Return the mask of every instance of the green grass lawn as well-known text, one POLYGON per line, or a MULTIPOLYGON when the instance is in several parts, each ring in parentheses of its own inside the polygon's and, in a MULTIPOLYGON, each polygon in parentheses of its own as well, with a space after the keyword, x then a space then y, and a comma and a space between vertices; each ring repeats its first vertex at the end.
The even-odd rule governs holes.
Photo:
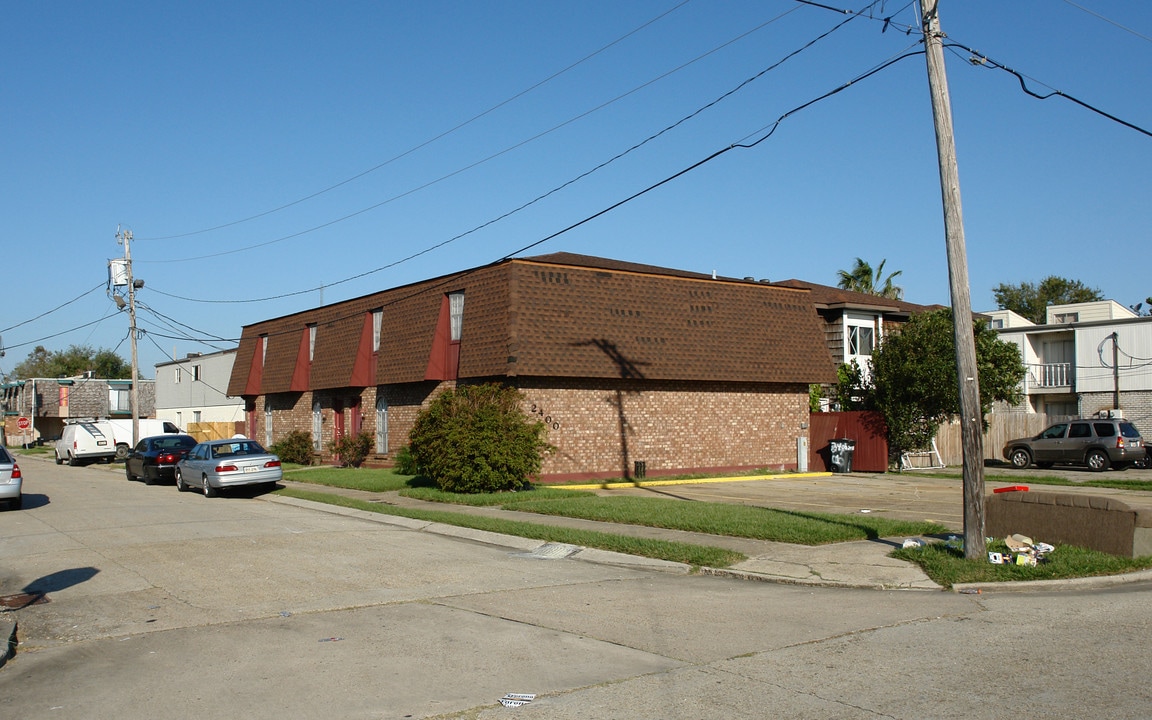
POLYGON ((285 466, 284 479, 289 481, 377 492, 384 492, 404 489, 425 483, 424 479, 399 474, 389 468, 344 468, 328 466, 296 466, 285 466))
MULTIPOLYGON (((983 558, 969 560, 964 558, 961 543, 932 543, 924 547, 896 549, 891 555, 896 558, 918 564, 933 581, 945 587, 960 583, 980 583, 1071 578, 1112 575, 1152 568, 1152 557, 1128 558, 1072 546, 1059 546, 1035 567, 1008 564, 996 565, 983 558)), ((1008 552, 1004 541, 992 541, 986 546, 989 552, 1008 552)))
POLYGON ((277 494, 379 513, 399 516, 510 535, 613 551, 626 554, 680 562, 696 567, 704 566, 718 568, 727 567, 747 558, 743 554, 727 549, 676 542, 630 537, 599 532, 557 527, 548 525, 433 510, 409 509, 369 502, 324 492, 287 488, 278 490, 277 494))
POLYGON ((497 505, 513 510, 607 522, 656 527, 719 535, 812 545, 895 536, 939 534, 949 532, 946 527, 934 523, 901 521, 872 516, 868 517, 801 512, 723 503, 689 502, 680 500, 621 496, 603 497, 584 492, 541 488, 529 492, 474 495, 460 495, 425 489, 402 491, 404 495, 432 501, 482 505, 497 505))

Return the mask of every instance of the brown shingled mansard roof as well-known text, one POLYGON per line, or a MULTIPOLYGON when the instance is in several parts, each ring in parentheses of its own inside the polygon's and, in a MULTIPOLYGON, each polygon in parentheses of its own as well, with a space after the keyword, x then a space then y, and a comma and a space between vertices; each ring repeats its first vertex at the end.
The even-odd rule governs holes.
POLYGON ((377 385, 423 381, 443 296, 450 292, 464 291, 465 299, 459 370, 460 379, 528 376, 806 384, 835 381, 835 369, 826 346, 809 291, 569 253, 558 253, 525 258, 516 258, 245 326, 228 391, 230 395, 244 395, 259 335, 268 336, 260 394, 292 391, 300 355, 307 352, 307 326, 317 324, 317 340, 308 389, 349 387, 366 316, 375 308, 383 311, 383 330, 376 380, 377 385))

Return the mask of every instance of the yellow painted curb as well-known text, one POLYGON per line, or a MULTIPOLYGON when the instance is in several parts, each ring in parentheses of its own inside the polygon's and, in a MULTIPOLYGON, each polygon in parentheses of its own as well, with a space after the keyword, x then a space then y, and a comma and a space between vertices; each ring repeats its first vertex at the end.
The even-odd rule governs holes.
POLYGON ((631 482, 621 482, 573 485, 561 484, 544 486, 560 489, 589 490, 606 489, 616 489, 696 484, 702 484, 780 479, 788 479, 829 477, 834 473, 828 472, 812 472, 810 473, 792 473, 757 476, 742 476, 710 478, 659 480, 647 480, 631 482))

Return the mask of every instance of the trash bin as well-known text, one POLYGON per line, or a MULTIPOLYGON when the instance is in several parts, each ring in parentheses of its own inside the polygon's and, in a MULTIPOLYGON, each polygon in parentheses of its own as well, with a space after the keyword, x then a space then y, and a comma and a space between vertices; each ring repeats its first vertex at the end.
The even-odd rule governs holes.
POLYGON ((830 439, 831 470, 835 473, 846 473, 851 472, 854 449, 856 444, 854 440, 845 438, 830 439))

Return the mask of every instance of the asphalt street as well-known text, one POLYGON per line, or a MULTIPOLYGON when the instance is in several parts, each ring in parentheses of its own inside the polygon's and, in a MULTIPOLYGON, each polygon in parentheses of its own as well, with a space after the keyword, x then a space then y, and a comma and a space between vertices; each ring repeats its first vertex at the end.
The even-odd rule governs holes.
POLYGON ((1152 699, 1148 690, 1151 586, 1143 582, 1105 590, 969 595, 940 592, 807 587, 686 574, 678 567, 599 554, 533 554, 536 541, 446 530, 261 496, 208 499, 163 485, 147 486, 101 467, 72 468, 23 459, 27 510, 0 514, 0 596, 43 591, 49 601, 8 610, 19 621, 19 651, 0 671, 0 707, 12 718, 507 718, 727 718, 738 717, 859 718, 1148 717, 1152 699), (506 693, 535 694, 533 701, 515 709, 498 704, 506 693))

